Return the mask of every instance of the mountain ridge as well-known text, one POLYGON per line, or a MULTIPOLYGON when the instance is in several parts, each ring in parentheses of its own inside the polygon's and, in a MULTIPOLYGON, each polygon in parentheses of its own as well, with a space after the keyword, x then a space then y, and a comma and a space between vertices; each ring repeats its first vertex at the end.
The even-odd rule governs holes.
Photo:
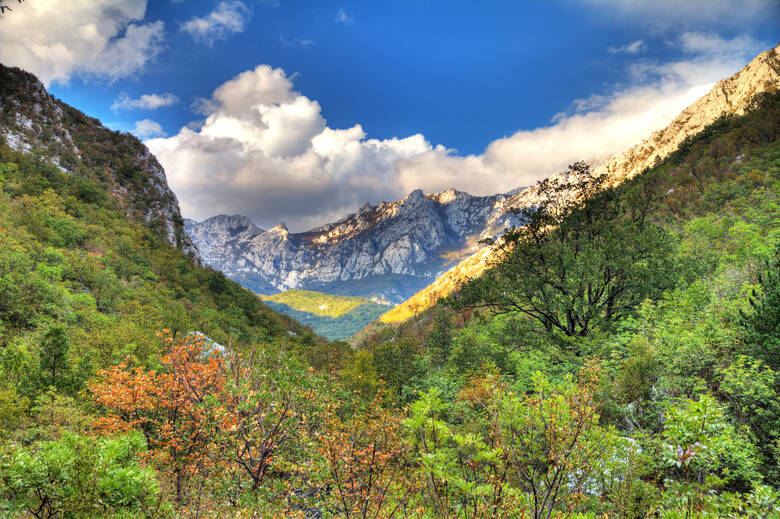
POLYGON ((94 170, 102 170, 102 174, 93 179, 101 183, 119 204, 126 215, 136 218, 157 231, 176 247, 199 261, 199 252, 186 233, 177 198, 169 186, 162 166, 143 143, 133 135, 114 131, 105 127, 97 120, 86 115, 49 94, 36 76, 17 67, 10 67, 0 64, 0 127, 0 134, 10 148, 16 151, 41 154, 62 171, 87 177, 94 176, 94 170))
MULTIPOLYGON (((716 82, 710 91, 686 108, 664 128, 655 132, 638 144, 594 167, 593 174, 599 176, 606 175, 612 185, 616 185, 653 165, 656 159, 662 159, 674 152, 685 139, 693 136, 723 115, 738 115, 743 114, 756 94, 780 88, 780 45, 759 54, 735 74, 716 82)), ((440 298, 451 294, 460 284, 479 275, 487 269, 493 256, 487 246, 460 262, 410 298, 382 315, 379 320, 384 323, 400 322, 430 307, 440 298)), ((557 173, 505 200, 506 207, 528 207, 539 204, 539 187, 543 182, 562 183, 566 181, 566 173, 557 173)))
POLYGON ((205 261, 256 292, 268 293, 294 289, 309 289, 399 302, 430 282, 463 250, 477 250, 477 241, 512 223, 512 216, 504 214, 502 201, 507 195, 475 196, 454 189, 426 194, 420 189, 411 192, 401 200, 373 205, 366 203, 357 211, 339 220, 303 232, 291 233, 283 223, 265 232, 241 215, 219 215, 200 222, 185 219, 185 229, 201 250, 205 261), (225 226, 234 221, 246 227, 244 232, 227 232, 225 226), (377 285, 387 281, 390 285, 384 289, 377 285))

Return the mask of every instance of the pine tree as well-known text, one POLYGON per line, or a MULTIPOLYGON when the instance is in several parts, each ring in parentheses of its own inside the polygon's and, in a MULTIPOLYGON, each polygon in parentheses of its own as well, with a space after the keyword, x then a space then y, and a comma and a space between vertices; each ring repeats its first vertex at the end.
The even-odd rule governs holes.
POLYGON ((40 363, 41 379, 44 386, 53 386, 61 389, 69 384, 69 369, 68 360, 69 344, 63 327, 59 326, 54 326, 45 333, 40 354, 40 363))
POLYGON ((759 276, 760 291, 753 290, 750 295, 749 300, 752 309, 751 313, 742 313, 741 319, 744 332, 744 340, 750 354, 757 358, 762 360, 774 370, 780 369, 780 247, 778 247, 773 263, 764 274, 759 276))

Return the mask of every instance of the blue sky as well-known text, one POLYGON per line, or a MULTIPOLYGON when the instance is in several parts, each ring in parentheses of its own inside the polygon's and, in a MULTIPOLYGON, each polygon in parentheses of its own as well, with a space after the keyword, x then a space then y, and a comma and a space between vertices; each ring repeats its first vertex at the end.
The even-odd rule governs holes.
POLYGON ((626 148, 662 126, 717 80, 735 72, 756 54, 779 43, 780 11, 774 1, 571 0, 489 2, 416 0, 390 2, 131 0, 28 0, 0 21, 0 61, 26 68, 44 78, 53 94, 116 129, 138 133, 160 158, 187 217, 203 218, 219 212, 245 213, 267 228, 281 221, 298 230, 340 217, 365 202, 395 199, 418 187, 430 192, 453 187, 484 195, 533 183, 578 158, 596 160, 626 148))

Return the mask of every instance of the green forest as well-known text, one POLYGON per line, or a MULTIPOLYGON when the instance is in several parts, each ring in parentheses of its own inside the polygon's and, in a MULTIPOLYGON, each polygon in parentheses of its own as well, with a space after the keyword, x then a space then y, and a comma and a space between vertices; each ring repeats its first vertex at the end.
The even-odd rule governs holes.
MULTIPOLYGON (((169 244, 156 228, 128 215, 111 194, 104 171, 123 171, 129 182, 143 183, 139 171, 85 158, 77 175, 64 172, 43 155, 0 148, 0 517, 73 518, 534 518, 630 518, 779 517, 780 505, 780 93, 758 95, 745 115, 722 117, 651 168, 615 187, 593 177, 586 163, 571 164, 569 186, 543 186, 548 203, 516 211, 525 223, 493 243, 497 258, 487 272, 429 310, 402 324, 371 329, 354 346, 325 340, 306 327, 266 307, 258 297, 169 244), (576 200, 562 195, 573 188, 581 194, 576 200)), ((114 156, 111 142, 105 142, 104 156, 114 156)))
POLYGON ((367 298, 362 297, 335 295, 317 291, 294 289, 272 295, 260 295, 261 300, 270 307, 284 314, 292 317, 302 324, 309 326, 318 334, 332 340, 345 340, 354 335, 367 325, 375 320, 388 309, 388 305, 377 303, 367 298))

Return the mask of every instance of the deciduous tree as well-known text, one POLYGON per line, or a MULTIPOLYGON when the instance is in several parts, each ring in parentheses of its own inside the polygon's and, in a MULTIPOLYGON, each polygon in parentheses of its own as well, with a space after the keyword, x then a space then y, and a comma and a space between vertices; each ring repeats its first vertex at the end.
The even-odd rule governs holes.
POLYGON ((656 295, 671 282, 670 242, 665 231, 650 221, 649 214, 654 202, 652 190, 639 179, 630 190, 620 190, 605 184, 603 178, 591 175, 588 165, 580 162, 570 165, 567 181, 546 180, 539 184, 540 205, 512 210, 524 223, 507 231, 494 245, 497 259, 483 276, 464 285, 451 301, 457 306, 485 306, 501 312, 519 312, 539 321, 549 330, 555 330, 569 336, 586 336, 594 325, 615 322, 644 299, 656 295))
POLYGON ((333 502, 338 511, 338 516, 343 518, 380 519, 396 517, 402 505, 402 500, 394 499, 394 494, 404 483, 404 458, 406 451, 401 435, 401 415, 392 409, 383 409, 381 391, 365 411, 358 411, 348 419, 340 419, 335 408, 331 407, 326 414, 322 433, 319 439, 320 451, 326 459, 329 471, 329 482, 333 489, 333 502))

